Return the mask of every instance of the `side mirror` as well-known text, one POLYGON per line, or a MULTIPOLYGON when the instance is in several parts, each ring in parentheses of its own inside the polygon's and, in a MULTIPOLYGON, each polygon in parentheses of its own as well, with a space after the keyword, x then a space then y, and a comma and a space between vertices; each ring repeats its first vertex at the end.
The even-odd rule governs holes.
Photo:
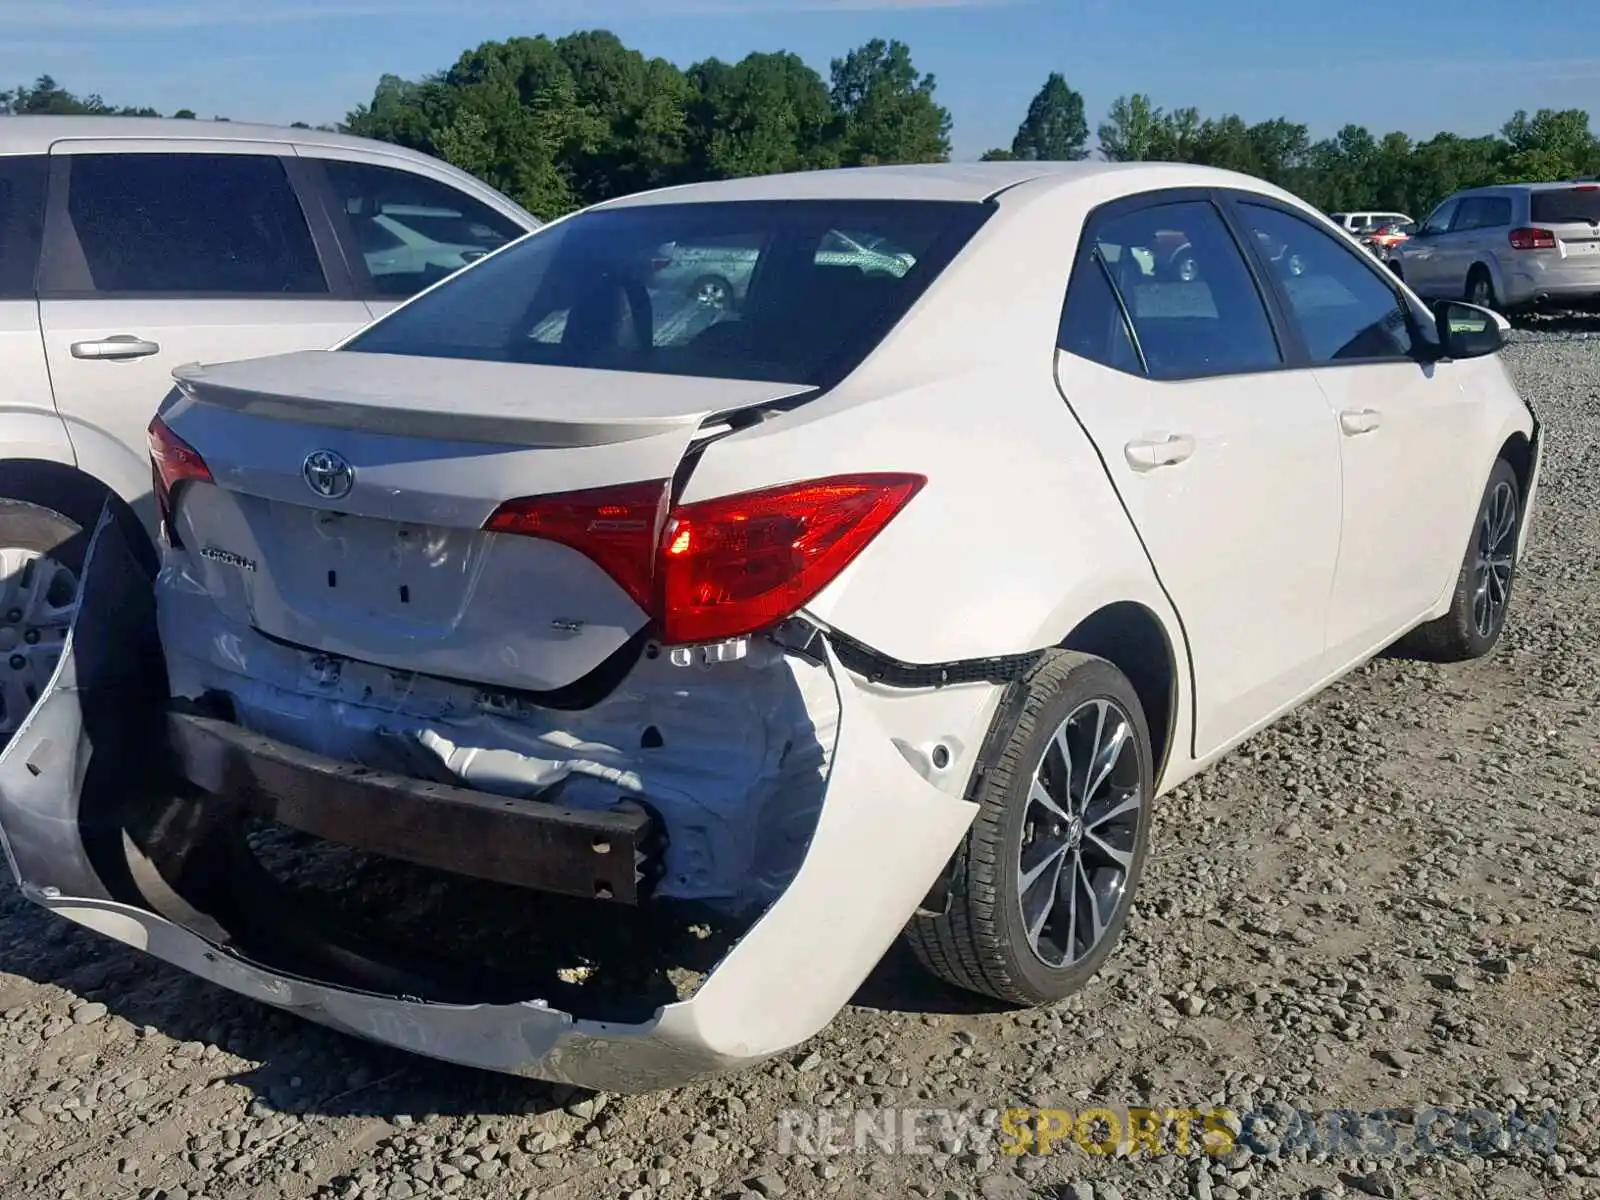
POLYGON ((1460 301, 1439 301, 1432 307, 1443 357, 1461 359, 1491 355, 1499 351, 1507 342, 1511 326, 1504 317, 1486 308, 1460 301))

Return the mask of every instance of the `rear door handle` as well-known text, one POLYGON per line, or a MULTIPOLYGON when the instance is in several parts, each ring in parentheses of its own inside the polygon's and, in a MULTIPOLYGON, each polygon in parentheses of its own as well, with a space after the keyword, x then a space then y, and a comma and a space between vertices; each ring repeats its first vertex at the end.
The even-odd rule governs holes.
POLYGON ((1377 410, 1366 408, 1357 410, 1344 410, 1339 413, 1340 426, 1347 435, 1358 435, 1370 432, 1378 428, 1382 422, 1382 414, 1377 410))
POLYGON ((1159 440, 1137 440, 1127 443, 1124 448, 1127 461, 1134 469, 1142 471, 1180 463, 1188 459, 1194 453, 1196 443, 1193 437, 1186 434, 1175 434, 1159 440))
POLYGON ((71 343, 70 351, 74 358, 97 360, 125 360, 152 356, 160 352, 160 344, 131 335, 121 334, 101 339, 71 343))

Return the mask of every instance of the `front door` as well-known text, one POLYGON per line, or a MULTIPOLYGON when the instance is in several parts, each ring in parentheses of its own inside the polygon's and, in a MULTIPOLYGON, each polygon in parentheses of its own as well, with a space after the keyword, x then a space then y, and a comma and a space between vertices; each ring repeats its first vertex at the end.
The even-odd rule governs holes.
POLYGON ((1339 542, 1339 451, 1336 427, 1312 371, 1287 369, 1262 297, 1236 242, 1212 202, 1203 196, 1194 200, 1120 202, 1096 213, 1070 285, 1057 372, 1062 393, 1096 446, 1183 624, 1190 648, 1195 682, 1195 754, 1205 756, 1267 720, 1316 685, 1324 656, 1325 614, 1339 542), (1119 310, 1119 298, 1132 323, 1132 338, 1119 310))
POLYGON ((330 345, 367 323, 369 313, 337 270, 331 280, 318 246, 291 178, 294 166, 288 147, 265 143, 152 139, 109 142, 67 139, 52 147, 49 228, 40 277, 40 321, 54 395, 80 466, 121 494, 153 529, 146 430, 157 406, 172 386, 172 368, 187 363, 225 361, 330 345))
POLYGON ((1311 366, 1339 430, 1342 487, 1340 547, 1327 618, 1329 670, 1338 670, 1391 641, 1431 608, 1460 563, 1476 484, 1463 481, 1455 448, 1476 444, 1478 404, 1456 383, 1451 363, 1424 363, 1412 352, 1412 325, 1405 302, 1382 267, 1290 210, 1267 201, 1241 199, 1234 208, 1242 225, 1259 237, 1289 245, 1299 268, 1269 270, 1302 353, 1311 366))

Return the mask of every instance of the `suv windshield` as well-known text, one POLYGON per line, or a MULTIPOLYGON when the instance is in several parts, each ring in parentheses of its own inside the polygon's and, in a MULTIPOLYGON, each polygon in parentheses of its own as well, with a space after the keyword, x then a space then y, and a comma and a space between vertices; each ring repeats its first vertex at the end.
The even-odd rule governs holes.
POLYGON ((1530 195, 1530 219, 1536 223, 1572 223, 1579 222, 1600 223, 1600 186, 1591 185, 1577 188, 1533 191, 1530 195))
POLYGON ((986 219, 991 208, 978 203, 844 200, 658 204, 591 210, 537 232, 382 319, 344 346, 351 351, 826 385, 847 373, 875 346, 986 219))

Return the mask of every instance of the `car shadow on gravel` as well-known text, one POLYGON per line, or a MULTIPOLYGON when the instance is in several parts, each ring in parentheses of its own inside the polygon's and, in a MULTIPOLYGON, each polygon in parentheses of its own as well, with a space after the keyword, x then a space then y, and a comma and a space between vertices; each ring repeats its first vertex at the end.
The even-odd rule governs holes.
POLYGON ((48 989, 45 995, 23 998, 0 976, 0 1010, 22 1009, 63 1016, 79 1001, 103 1004, 108 1014, 134 1026, 135 1054, 150 1061, 152 1044, 181 1070, 213 1064, 209 1076, 248 1089, 261 1111, 424 1121, 429 1116, 490 1116, 533 1115, 562 1107, 578 1107, 588 1091, 433 1061, 349 1036, 231 993, 51 915, 29 903, 10 886, 0 896, 0 971, 48 989), (236 1061, 255 1064, 231 1071, 236 1061))
POLYGON ((851 1003, 857 1007, 880 1011, 913 1014, 978 1015, 1013 1011, 1014 1006, 957 989, 937 979, 920 964, 903 940, 898 940, 853 997, 851 1003))

